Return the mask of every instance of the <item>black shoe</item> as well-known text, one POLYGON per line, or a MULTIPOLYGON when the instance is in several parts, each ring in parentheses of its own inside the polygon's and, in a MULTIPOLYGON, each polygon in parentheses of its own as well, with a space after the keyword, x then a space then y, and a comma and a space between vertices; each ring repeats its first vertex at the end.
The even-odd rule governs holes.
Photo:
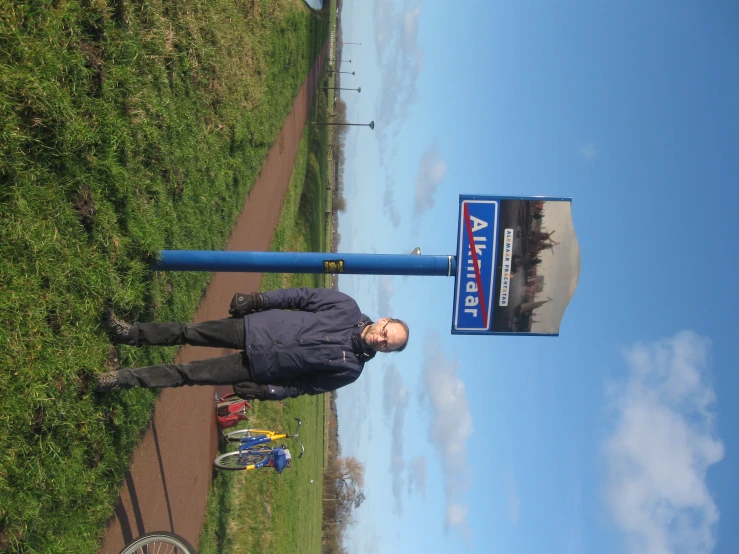
POLYGON ((105 323, 108 330, 115 342, 119 343, 123 343, 128 340, 131 327, 132 326, 116 316, 112 309, 108 308, 105 312, 105 323))
POLYGON ((96 392, 106 392, 122 388, 129 388, 124 386, 119 383, 118 379, 119 371, 112 371, 96 375, 96 392))

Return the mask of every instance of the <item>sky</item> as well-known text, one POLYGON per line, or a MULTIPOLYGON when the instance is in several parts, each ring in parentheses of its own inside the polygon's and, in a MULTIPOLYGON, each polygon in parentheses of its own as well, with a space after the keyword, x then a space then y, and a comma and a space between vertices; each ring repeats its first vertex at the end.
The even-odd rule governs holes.
POLYGON ((338 391, 339 431, 344 455, 357 456, 366 466, 365 501, 348 536, 349 551, 361 554, 396 552, 546 553, 739 553, 739 387, 737 327, 739 258, 735 231, 739 201, 739 6, 736 2, 592 1, 533 2, 398 0, 344 0, 343 21, 344 45, 344 86, 361 86, 361 93, 345 92, 349 120, 377 126, 352 128, 347 135, 345 181, 346 212, 340 216, 340 253, 409 253, 418 245, 424 254, 456 253, 459 194, 571 196, 573 220, 581 251, 579 282, 557 337, 451 336, 453 277, 341 276, 339 284, 372 319, 389 315, 405 319, 411 330, 408 349, 398 354, 378 354, 355 383, 338 391))

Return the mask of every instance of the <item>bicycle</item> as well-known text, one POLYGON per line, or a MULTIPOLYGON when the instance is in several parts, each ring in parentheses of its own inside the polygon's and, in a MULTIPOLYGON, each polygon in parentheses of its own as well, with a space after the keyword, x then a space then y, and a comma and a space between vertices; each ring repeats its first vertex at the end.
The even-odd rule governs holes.
POLYGON ((299 430, 302 424, 302 419, 295 418, 298 423, 295 434, 291 435, 268 430, 254 429, 243 429, 224 433, 224 438, 229 442, 239 442, 239 449, 220 455, 213 460, 215 467, 225 470, 253 470, 271 466, 279 473, 291 466, 292 458, 290 451, 284 444, 273 449, 266 444, 288 438, 295 440, 301 449, 298 459, 303 456, 305 449, 299 439, 299 430))
POLYGON ((125 547, 119 554, 197 554, 197 551, 184 539, 172 533, 166 532, 153 532, 144 535, 138 538, 133 542, 125 547))

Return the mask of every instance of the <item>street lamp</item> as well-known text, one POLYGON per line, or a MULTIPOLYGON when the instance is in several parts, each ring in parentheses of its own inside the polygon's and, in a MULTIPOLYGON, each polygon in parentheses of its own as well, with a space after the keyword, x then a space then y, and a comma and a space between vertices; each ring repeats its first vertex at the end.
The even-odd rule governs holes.
POLYGON ((325 90, 349 90, 356 91, 361 94, 361 86, 356 89, 351 88, 331 87, 321 87, 325 90))
POLYGON ((348 44, 361 45, 361 43, 349 42, 341 42, 342 46, 344 44, 348 44))
POLYGON ((315 122, 314 120, 313 125, 321 125, 344 126, 367 126, 371 128, 369 129, 374 129, 374 121, 372 121, 368 124, 352 123, 327 122, 315 122))
POLYGON ((329 69, 329 72, 344 74, 348 74, 355 75, 355 71, 349 72, 344 72, 331 69, 329 69))

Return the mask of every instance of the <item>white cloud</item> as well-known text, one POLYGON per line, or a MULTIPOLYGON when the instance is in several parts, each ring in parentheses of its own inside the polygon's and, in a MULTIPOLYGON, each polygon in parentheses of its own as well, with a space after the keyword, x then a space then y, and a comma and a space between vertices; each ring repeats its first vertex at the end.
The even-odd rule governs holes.
POLYGON ((383 195, 383 210, 390 220, 390 222, 395 229, 398 229, 402 219, 401 213, 397 208, 394 196, 395 186, 395 180, 393 172, 386 172, 386 185, 385 192, 383 195))
POLYGON ((337 391, 338 402, 342 407, 342 424, 352 429, 362 429, 363 432, 348 433, 341 436, 342 449, 346 451, 355 451, 359 448, 362 441, 371 439, 372 435, 371 399, 372 381, 372 371, 365 371, 355 384, 350 387, 344 387, 337 391))
MULTIPOLYGON (((415 2, 411 5, 412 0, 402 2, 400 9, 396 9, 395 0, 375 0, 374 22, 378 64, 381 72, 381 81, 378 87, 379 93, 375 110, 376 127, 374 131, 378 141, 380 161, 384 166, 386 151, 393 152, 396 148, 400 130, 410 114, 410 110, 417 98, 417 83, 423 64, 423 53, 418 45, 420 15, 422 11, 422 2, 415 2)), ((386 179, 391 180, 389 176, 394 172, 392 167, 386 167, 386 179)))
POLYGON ((441 157, 438 143, 435 139, 433 144, 423 155, 419 164, 419 170, 415 185, 415 197, 414 214, 418 215, 432 207, 434 203, 434 196, 447 171, 447 166, 445 161, 441 157))
POLYGON ((588 142, 589 143, 582 144, 579 148, 579 153, 584 160, 588 161, 592 161, 599 154, 600 150, 596 147, 594 143, 588 142))
POLYGON ((418 45, 419 21, 422 10, 422 1, 411 7, 407 1, 401 10, 396 11, 393 0, 376 0, 375 5, 374 19, 377 54, 382 74, 382 79, 377 117, 380 140, 385 138, 385 130, 395 123, 401 124, 407 118, 411 106, 416 100, 416 83, 422 67, 423 54, 418 45))
POLYGON ((385 372, 383 384, 384 393, 383 398, 383 409, 386 419, 391 422, 391 442, 389 452, 390 456, 389 463, 389 469, 392 479, 392 489, 394 500, 394 508, 397 513, 402 514, 402 497, 404 488, 405 464, 403 449, 405 441, 403 435, 404 420, 408 405, 408 391, 400 374, 394 365, 388 364, 385 372))
POLYGON ((416 86, 423 64, 423 53, 418 45, 420 17, 423 5, 421 1, 404 0, 398 10, 395 0, 375 0, 374 23, 378 63, 381 71, 381 81, 378 88, 379 92, 375 113, 376 127, 374 132, 377 138, 380 162, 384 169, 386 186, 383 198, 383 209, 393 227, 397 229, 401 222, 401 211, 397 209, 395 195, 396 187, 395 176, 397 172, 394 153, 397 149, 398 136, 403 125, 410 114, 410 110, 417 98, 416 86))
POLYGON ((408 468, 408 489, 410 493, 418 493, 425 499, 427 472, 427 462, 425 456, 419 456, 413 458, 410 462, 408 468))
POLYGON ((435 445, 440 454, 446 498, 446 527, 456 527, 467 539, 471 536, 467 518, 469 508, 461 501, 461 497, 472 485, 472 469, 466 462, 467 456, 467 442, 474 430, 464 383, 458 376, 460 365, 458 361, 448 359, 438 346, 443 342, 437 332, 428 332, 426 339, 421 398, 424 403, 428 401, 431 411, 431 426, 429 432, 430 441, 435 445))
POLYGON ((390 301, 394 295, 394 284, 393 277, 388 275, 380 275, 377 284, 378 306, 378 317, 390 317, 392 313, 390 305, 390 301))
POLYGON ((705 375, 710 346, 709 341, 691 332, 681 332, 671 338, 647 344, 638 344, 625 354, 630 369, 627 382, 613 388, 612 410, 616 425, 604 448, 608 470, 608 477, 605 491, 607 503, 618 527, 624 534, 631 550, 647 554, 709 553, 714 549, 719 512, 706 483, 706 473, 709 467, 723 459, 724 447, 715 430, 715 414, 712 410, 715 394, 705 375))
POLYGON ((402 37, 403 51, 410 54, 416 53, 417 49, 419 26, 419 19, 422 9, 422 4, 418 3, 415 7, 405 10, 402 15, 402 37))
POLYGON ((469 512, 469 507, 465 505, 453 503, 447 505, 446 514, 447 525, 462 527, 466 525, 466 519, 469 512))

